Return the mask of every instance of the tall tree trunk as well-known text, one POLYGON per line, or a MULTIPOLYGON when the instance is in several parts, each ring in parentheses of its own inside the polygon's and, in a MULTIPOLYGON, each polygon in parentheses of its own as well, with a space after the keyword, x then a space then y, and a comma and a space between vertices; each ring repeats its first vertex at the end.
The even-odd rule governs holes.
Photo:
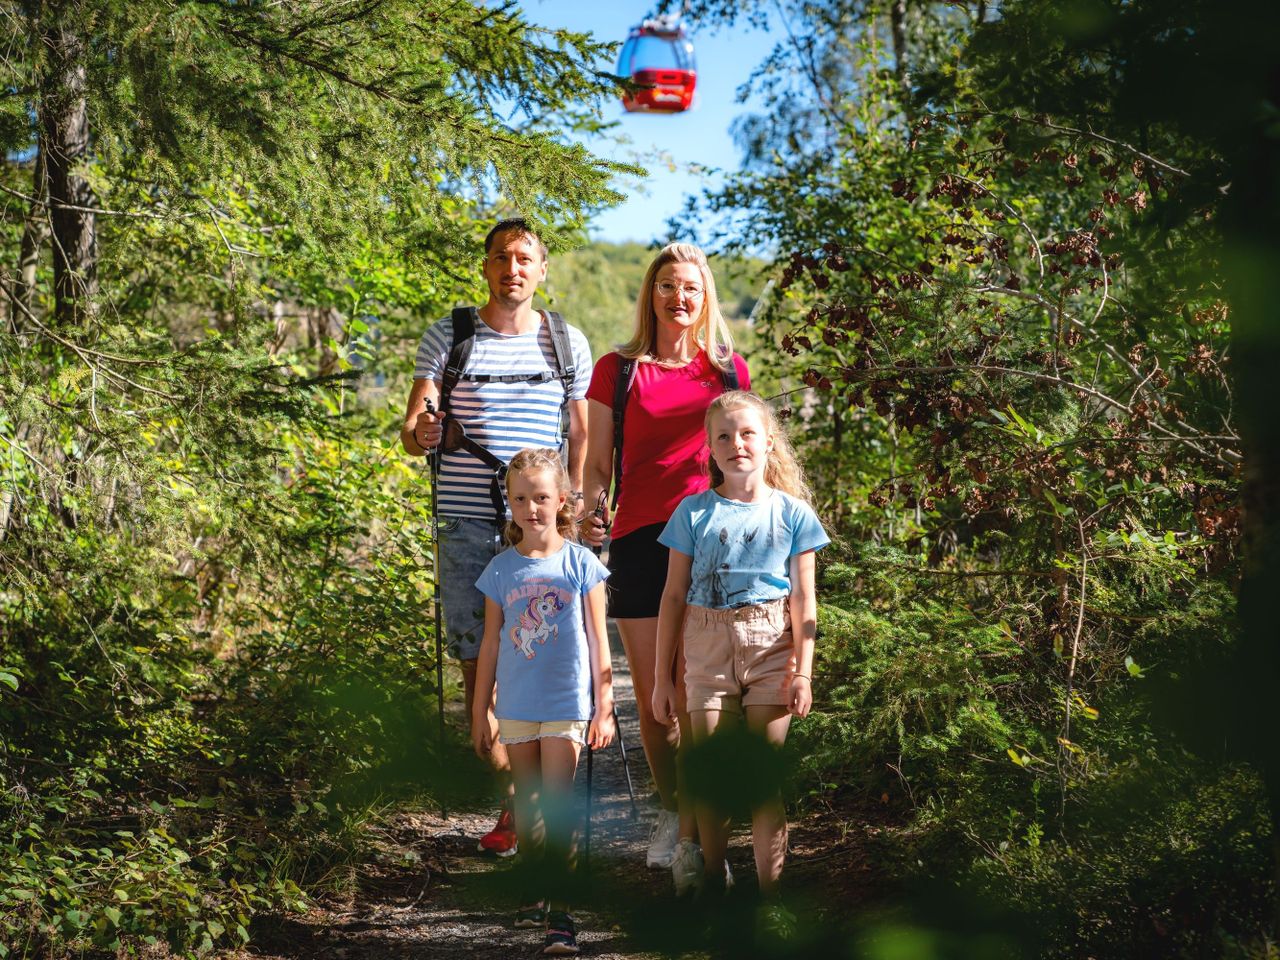
POLYGON ((59 324, 75 322, 85 314, 97 292, 97 252, 95 215, 88 209, 97 206, 90 185, 77 168, 88 158, 90 140, 86 98, 85 44, 68 21, 78 13, 78 4, 58 4, 55 15, 61 20, 45 28, 43 38, 49 60, 41 83, 40 118, 47 175, 54 269, 55 316, 59 324))
POLYGON ((21 338, 32 311, 34 293, 41 250, 49 235, 48 189, 44 147, 41 143, 37 148, 33 168, 32 201, 25 220, 21 241, 18 274, 12 288, 12 329, 15 335, 21 338))
POLYGON ((891 0, 890 11, 891 31, 894 56, 894 68, 896 76, 900 84, 905 90, 909 83, 909 75, 907 62, 906 17, 907 0, 891 0))

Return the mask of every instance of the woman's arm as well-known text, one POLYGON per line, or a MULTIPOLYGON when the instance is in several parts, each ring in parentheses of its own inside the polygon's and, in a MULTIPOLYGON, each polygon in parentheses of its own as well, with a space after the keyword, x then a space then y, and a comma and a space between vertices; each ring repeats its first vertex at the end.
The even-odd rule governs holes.
POLYGON ((816 629, 815 550, 809 550, 793 556, 790 561, 791 593, 788 600, 795 653, 796 672, 791 682, 788 709, 794 716, 805 717, 812 707, 812 677, 816 629))
POLYGON ((611 660, 606 629, 606 610, 605 587, 602 581, 588 591, 584 598, 586 632, 594 687, 594 710, 588 733, 588 743, 593 749, 607 747, 612 741, 614 734, 614 705, 611 660))
POLYGON ((670 549, 667 575, 660 606, 658 621, 654 687, 652 707, 656 719, 665 724, 675 723, 677 718, 676 699, 672 674, 676 651, 683 629, 687 605, 687 598, 691 577, 692 557, 675 549, 670 549))
POLYGON ((496 739, 496 724, 491 725, 489 710, 496 678, 496 663, 503 619, 502 608, 493 599, 485 597, 485 621, 484 632, 477 661, 475 687, 471 723, 472 741, 477 754, 483 757, 489 753, 496 739))
POLYGON ((603 543, 606 524, 609 518, 610 509, 607 497, 613 470, 613 450, 614 428, 611 408, 596 400, 588 400, 587 437, 585 461, 583 470, 584 514, 581 530, 583 541, 589 546, 598 547, 603 543), (595 509, 602 492, 606 495, 604 521, 589 515, 595 509))

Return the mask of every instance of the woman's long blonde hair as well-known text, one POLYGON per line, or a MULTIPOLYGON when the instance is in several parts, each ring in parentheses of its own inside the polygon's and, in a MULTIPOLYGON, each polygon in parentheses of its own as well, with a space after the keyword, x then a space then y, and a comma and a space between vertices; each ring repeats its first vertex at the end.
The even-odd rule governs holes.
POLYGON ((695 245, 683 243, 670 243, 660 251, 646 270, 637 299, 635 329, 632 338, 617 351, 624 357, 646 360, 657 360, 657 323, 653 305, 656 276, 661 268, 672 263, 691 263, 697 266, 701 274, 704 291, 701 310, 693 329, 695 341, 704 349, 713 365, 723 370, 732 362, 733 348, 731 334, 720 310, 714 279, 704 252, 695 245))
MULTIPOLYGON (((569 478, 558 450, 550 448, 523 448, 514 455, 507 468, 507 497, 511 496, 511 477, 518 473, 542 470, 550 471, 555 478, 557 490, 567 495, 570 491, 569 478)), ((566 540, 577 541, 578 531, 575 517, 576 509, 572 502, 566 500, 556 515, 557 530, 566 540)), ((523 540, 523 531, 514 520, 509 520, 504 531, 507 542, 514 546, 523 540)))
MULTIPOLYGON (((747 391, 735 390, 723 393, 711 403, 703 420, 710 445, 712 420, 717 414, 743 408, 750 408, 758 412, 767 431, 774 441, 767 457, 764 479, 767 485, 808 503, 812 503, 812 493, 786 433, 774 412, 761 398, 747 391)), ((713 456, 708 458, 708 470, 712 489, 724 484, 724 476, 713 456)))

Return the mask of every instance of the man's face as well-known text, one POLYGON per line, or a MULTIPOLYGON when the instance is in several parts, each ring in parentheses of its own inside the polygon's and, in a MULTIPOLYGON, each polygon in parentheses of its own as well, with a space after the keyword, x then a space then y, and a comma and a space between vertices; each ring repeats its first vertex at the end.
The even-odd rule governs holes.
POLYGON ((534 237, 514 231, 507 231, 494 236, 484 262, 484 272, 492 300, 507 307, 519 306, 531 300, 538 286, 546 278, 547 264, 534 237))

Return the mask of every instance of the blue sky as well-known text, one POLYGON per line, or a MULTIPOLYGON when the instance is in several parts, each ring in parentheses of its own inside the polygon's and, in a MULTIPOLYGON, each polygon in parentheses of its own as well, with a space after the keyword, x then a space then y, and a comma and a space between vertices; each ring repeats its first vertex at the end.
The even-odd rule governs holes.
MULTIPOLYGON (((606 108, 605 118, 620 121, 610 135, 630 142, 601 139, 587 142, 595 153, 614 159, 639 162, 651 175, 643 181, 618 184, 629 197, 623 205, 600 214, 591 227, 592 238, 613 241, 635 240, 646 242, 665 235, 666 220, 681 211, 685 195, 700 193, 708 182, 716 182, 715 169, 735 170, 740 155, 729 132, 735 116, 759 110, 758 104, 736 104, 736 90, 772 49, 775 41, 768 33, 742 25, 713 33, 694 29, 691 34, 697 56, 698 84, 694 108, 680 115, 626 114, 619 101, 606 108)), ((523 0, 523 8, 530 21, 552 27, 564 27, 591 33, 601 40, 624 41, 629 28, 651 11, 653 3, 643 0, 523 0)), ((616 63, 603 65, 612 72, 616 63)))

